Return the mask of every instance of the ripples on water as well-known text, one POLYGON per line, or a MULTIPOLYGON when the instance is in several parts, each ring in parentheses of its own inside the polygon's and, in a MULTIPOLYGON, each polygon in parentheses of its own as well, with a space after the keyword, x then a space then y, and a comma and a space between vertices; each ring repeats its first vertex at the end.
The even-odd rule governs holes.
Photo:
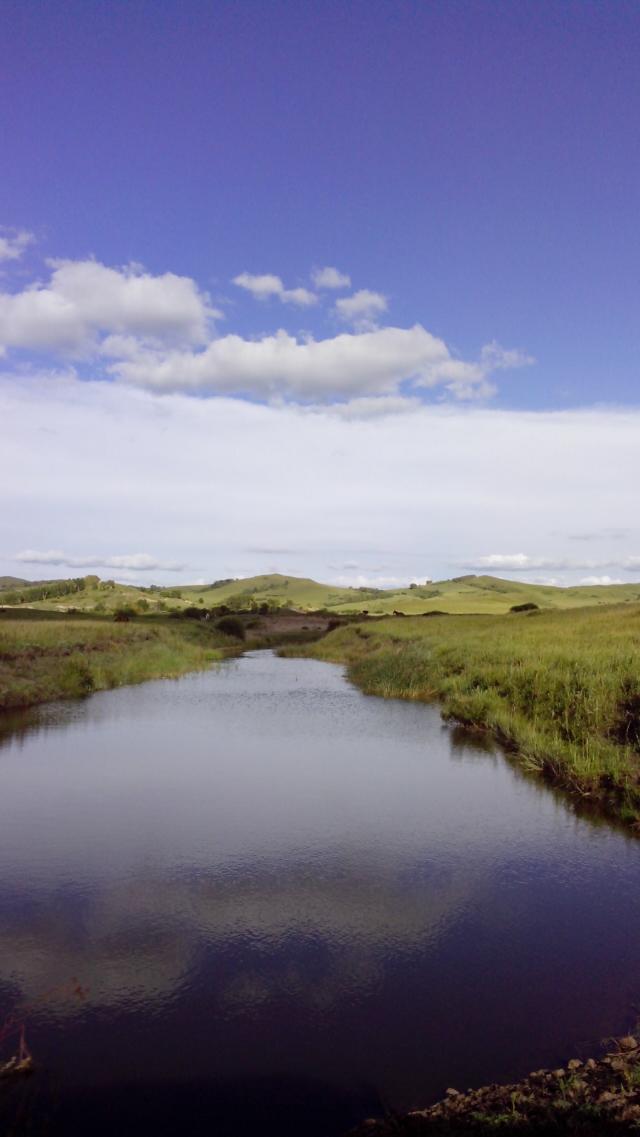
POLYGON ((5 1013, 29 1003, 28 1039, 40 1068, 36 1077, 5 1095, 4 1106, 27 1132, 65 1133, 212 1134, 240 1137, 260 1126, 264 1134, 336 1135, 366 1114, 423 1103, 446 1088, 516 1077, 630 1027, 640 992, 640 868, 635 841, 575 815, 541 785, 521 777, 498 755, 444 726, 435 707, 363 697, 334 666, 253 653, 206 673, 102 694, 14 719, 0 749, 0 1006, 5 1013))

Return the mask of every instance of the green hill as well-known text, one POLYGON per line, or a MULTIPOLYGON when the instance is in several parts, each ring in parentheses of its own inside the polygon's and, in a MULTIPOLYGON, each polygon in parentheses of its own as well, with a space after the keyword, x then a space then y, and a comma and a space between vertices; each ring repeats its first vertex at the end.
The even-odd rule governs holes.
POLYGON ((28 586, 31 582, 12 576, 0 576, 0 591, 3 590, 12 589, 20 587, 28 586))
POLYGON ((302 610, 328 609, 337 614, 350 614, 365 611, 372 615, 384 615, 398 611, 409 615, 438 611, 449 613, 506 613, 515 605, 530 603, 547 610, 636 602, 640 600, 640 584, 598 586, 556 587, 471 575, 399 589, 351 588, 323 584, 310 579, 270 573, 249 578, 219 581, 208 584, 169 587, 124 585, 90 576, 66 581, 32 582, 5 577, 2 595, 4 605, 45 609, 111 612, 123 607, 133 608, 140 613, 181 610, 191 606, 209 608, 225 605, 233 609, 264 605, 302 610))

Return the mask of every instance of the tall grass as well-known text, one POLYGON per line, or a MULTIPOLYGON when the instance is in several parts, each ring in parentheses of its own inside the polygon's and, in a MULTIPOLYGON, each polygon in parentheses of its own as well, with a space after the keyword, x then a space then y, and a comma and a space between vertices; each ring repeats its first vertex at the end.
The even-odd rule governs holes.
POLYGON ((384 619, 338 629, 304 652, 316 657, 348 663, 350 677, 366 692, 384 696, 441 701, 444 715, 471 726, 491 731, 503 744, 516 751, 521 762, 585 798, 603 802, 625 820, 640 823, 640 605, 501 616, 455 616, 424 618, 384 619))
POLYGON ((28 619, 4 615, 0 622, 0 709, 30 706, 53 699, 77 696, 96 690, 140 682, 151 678, 172 677, 205 667, 212 661, 237 650, 237 644, 221 632, 189 621, 159 621, 143 620, 118 624, 109 619, 64 618, 52 619, 28 619))

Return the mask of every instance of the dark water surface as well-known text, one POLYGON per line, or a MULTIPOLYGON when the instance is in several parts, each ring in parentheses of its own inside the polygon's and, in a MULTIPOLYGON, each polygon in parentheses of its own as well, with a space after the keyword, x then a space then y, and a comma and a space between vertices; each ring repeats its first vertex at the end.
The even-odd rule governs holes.
POLYGON ((640 996, 640 845, 605 825, 578 818, 550 791, 516 773, 498 753, 482 750, 441 722, 437 708, 365 697, 346 682, 339 668, 311 661, 281 660, 261 651, 208 672, 96 695, 84 702, 54 706, 30 716, 0 745, 0 1019, 27 1003, 27 1037, 40 1071, 0 1098, 16 1132, 59 1134, 214 1135, 333 1135, 386 1106, 406 1109, 456 1086, 513 1078, 597 1046, 601 1038, 631 1028, 640 996), (72 976, 87 994, 74 993, 72 976))

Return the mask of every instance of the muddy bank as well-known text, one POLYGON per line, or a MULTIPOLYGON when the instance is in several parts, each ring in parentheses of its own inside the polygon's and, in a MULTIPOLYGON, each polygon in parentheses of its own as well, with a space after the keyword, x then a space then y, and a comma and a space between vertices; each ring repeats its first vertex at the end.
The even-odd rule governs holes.
POLYGON ((397 1137, 400 1133, 420 1137, 495 1132, 521 1134, 540 1134, 562 1132, 589 1135, 640 1132, 640 1047, 636 1038, 628 1036, 613 1041, 607 1054, 598 1059, 569 1059, 561 1069, 535 1071, 520 1082, 507 1085, 491 1085, 463 1092, 450 1087, 445 1098, 428 1108, 381 1120, 367 1119, 347 1137, 397 1137))

